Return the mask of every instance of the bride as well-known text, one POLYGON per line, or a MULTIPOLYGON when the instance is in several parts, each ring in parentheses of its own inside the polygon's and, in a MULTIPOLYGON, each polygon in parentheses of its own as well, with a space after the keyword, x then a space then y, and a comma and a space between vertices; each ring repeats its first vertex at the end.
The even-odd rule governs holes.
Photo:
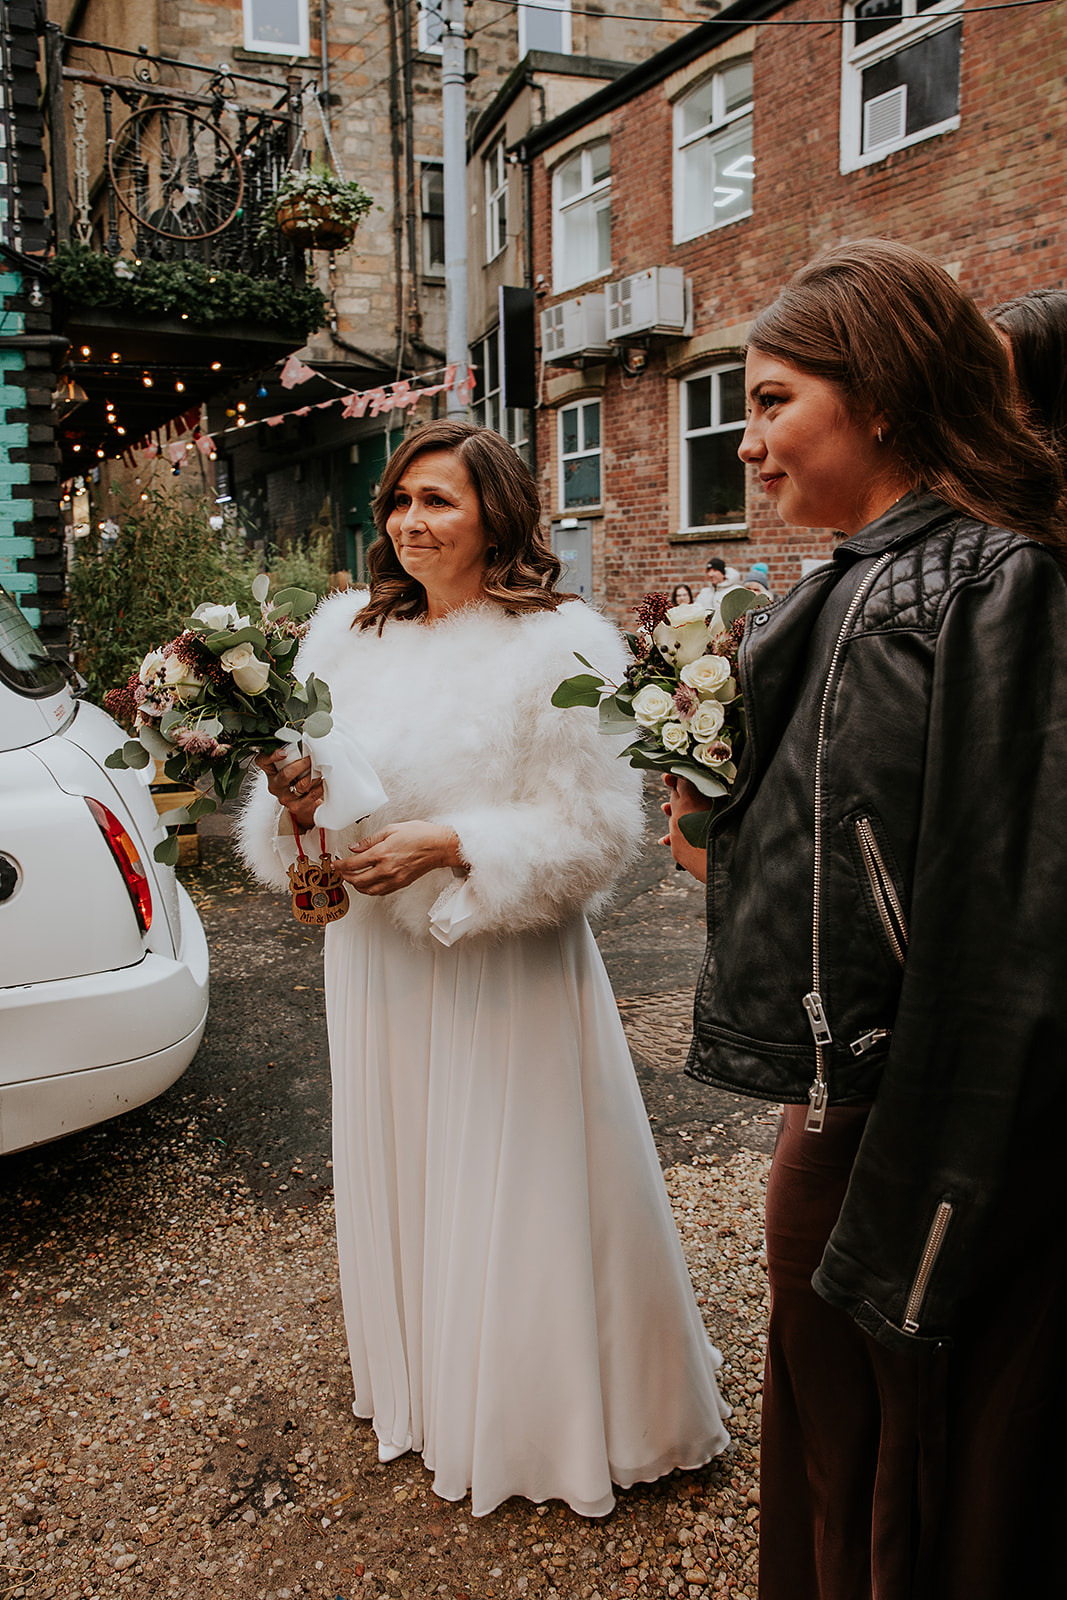
MULTIPOLYGON (((542 539, 538 493, 529 471, 497 433, 445 420, 417 431, 389 459, 376 503, 370 598, 343 591, 319 607, 296 667, 330 684, 337 718, 354 732, 383 782, 388 802, 359 826, 325 837, 350 888, 351 912, 325 930, 326 1003, 333 1079, 334 1173, 342 1296, 358 1417, 372 1418, 382 1460, 420 1451, 442 1498, 472 1497, 474 1515, 486 1515, 510 1495, 562 1499, 586 1517, 612 1509, 613 1489, 704 1464, 728 1444, 715 1376, 720 1360, 702 1329, 612 992, 585 917, 632 857, 643 829, 638 777, 598 733, 595 712, 553 709, 550 695, 581 654, 611 674, 624 671, 625 651, 613 626, 555 588, 561 566, 542 539)), ((259 759, 264 772, 239 821, 243 856, 265 881, 284 887, 297 829, 310 832, 324 791, 308 760, 281 753, 259 759)))

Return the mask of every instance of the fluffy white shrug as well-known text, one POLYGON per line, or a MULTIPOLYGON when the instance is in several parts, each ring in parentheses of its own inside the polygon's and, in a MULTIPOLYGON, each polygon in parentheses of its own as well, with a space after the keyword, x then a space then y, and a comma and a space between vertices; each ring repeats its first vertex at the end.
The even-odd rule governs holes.
MULTIPOLYGON (((617 683, 626 667, 626 648, 613 625, 580 602, 565 602, 556 611, 509 615, 490 603, 461 609, 430 626, 410 621, 389 621, 381 634, 350 627, 363 598, 346 591, 326 599, 316 612, 296 662, 300 680, 313 670, 332 691, 335 718, 350 727, 382 780, 389 802, 358 826, 326 840, 334 854, 392 821, 425 820, 453 827, 472 871, 464 891, 465 909, 472 911, 464 936, 501 935, 558 923, 604 896, 637 847, 643 828, 639 775, 618 757, 619 741, 599 735, 595 710, 553 708, 550 695, 564 678, 582 671, 575 650, 617 683)), ((430 938, 430 914, 439 919, 462 886, 450 871, 434 871, 388 897, 364 897, 350 890, 351 919, 385 914, 419 943, 430 938)), ((244 859, 264 882, 283 888, 294 842, 279 835, 280 811, 261 774, 238 819, 238 844, 244 859)), ((311 834, 304 847, 317 857, 318 838, 311 834)))

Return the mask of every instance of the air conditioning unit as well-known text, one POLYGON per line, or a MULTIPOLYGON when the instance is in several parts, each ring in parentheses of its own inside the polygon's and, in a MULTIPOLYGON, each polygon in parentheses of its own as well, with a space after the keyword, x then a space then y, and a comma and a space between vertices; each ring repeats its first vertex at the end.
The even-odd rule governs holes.
POLYGON ((542 352, 544 363, 552 365, 565 365, 577 362, 587 357, 601 357, 611 353, 611 348, 607 341, 605 319, 605 295, 599 292, 579 296, 550 307, 541 313, 542 352))
POLYGON ((621 343, 633 337, 649 335, 682 335, 687 331, 688 315, 686 284, 682 268, 655 267, 607 284, 607 338, 621 343))

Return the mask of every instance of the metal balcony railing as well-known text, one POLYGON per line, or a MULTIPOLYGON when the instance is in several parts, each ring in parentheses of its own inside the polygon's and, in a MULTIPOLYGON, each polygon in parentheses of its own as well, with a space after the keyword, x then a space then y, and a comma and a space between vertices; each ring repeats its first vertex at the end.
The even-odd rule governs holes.
POLYGON ((303 275, 303 257, 275 233, 259 238, 265 210, 295 152, 301 124, 301 79, 291 75, 279 94, 279 81, 265 79, 71 38, 49 29, 48 94, 55 244, 80 243, 113 257, 156 261, 197 260, 209 267, 235 270, 260 278, 290 281, 303 275), (129 76, 116 75, 114 61, 132 60, 129 76))

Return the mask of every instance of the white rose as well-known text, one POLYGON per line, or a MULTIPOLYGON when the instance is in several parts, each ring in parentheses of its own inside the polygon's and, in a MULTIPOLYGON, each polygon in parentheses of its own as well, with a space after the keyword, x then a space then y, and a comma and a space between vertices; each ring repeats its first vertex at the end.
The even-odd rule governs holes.
POLYGON ((655 684, 648 684, 643 687, 634 698, 632 705, 634 717, 641 726, 652 727, 666 720, 671 714, 674 708, 672 695, 655 684))
POLYGON ((655 643, 665 657, 678 665, 685 665, 703 655, 707 649, 711 637, 705 623, 703 609, 695 607, 678 607, 669 616, 681 612, 696 613, 691 619, 676 627, 664 622, 656 626, 652 636, 655 643))
POLYGON ((702 694, 712 694, 719 690, 730 677, 730 665, 725 657, 714 655, 705 655, 683 666, 680 676, 682 682, 702 694))
POLYGON ((689 604, 671 608, 666 613, 666 623, 673 629, 679 629, 691 623, 696 622, 704 623, 706 618, 709 614, 708 608, 701 605, 689 604))
POLYGON ((248 626, 249 618, 240 616, 236 605, 223 606, 204 602, 192 614, 193 619, 204 622, 208 629, 213 632, 223 631, 231 627, 236 630, 248 626))
POLYGON ((700 703, 693 715, 689 720, 689 727, 695 739, 702 743, 715 739, 723 726, 725 715, 722 703, 714 698, 700 703))
POLYGON ((223 652, 219 659, 220 665, 232 674, 234 682, 243 692, 253 695, 263 692, 267 685, 269 676, 269 664, 257 657, 251 644, 246 642, 223 652))
POLYGON ((665 749, 673 753, 686 750, 689 743, 689 736, 685 728, 678 722, 670 721, 665 723, 660 732, 660 737, 665 749))
MULTIPOLYGON (((694 746, 692 756, 703 764, 715 768, 723 768, 729 757, 720 741, 712 741, 694 746)), ((729 777, 729 773, 724 774, 729 777)))
POLYGON ((166 659, 160 651, 154 650, 146 654, 139 670, 138 677, 141 682, 147 684, 166 666, 166 659))
POLYGON ((185 703, 195 702, 203 685, 204 681, 193 669, 181 661, 175 653, 165 658, 164 671, 164 683, 173 692, 177 699, 185 703))

